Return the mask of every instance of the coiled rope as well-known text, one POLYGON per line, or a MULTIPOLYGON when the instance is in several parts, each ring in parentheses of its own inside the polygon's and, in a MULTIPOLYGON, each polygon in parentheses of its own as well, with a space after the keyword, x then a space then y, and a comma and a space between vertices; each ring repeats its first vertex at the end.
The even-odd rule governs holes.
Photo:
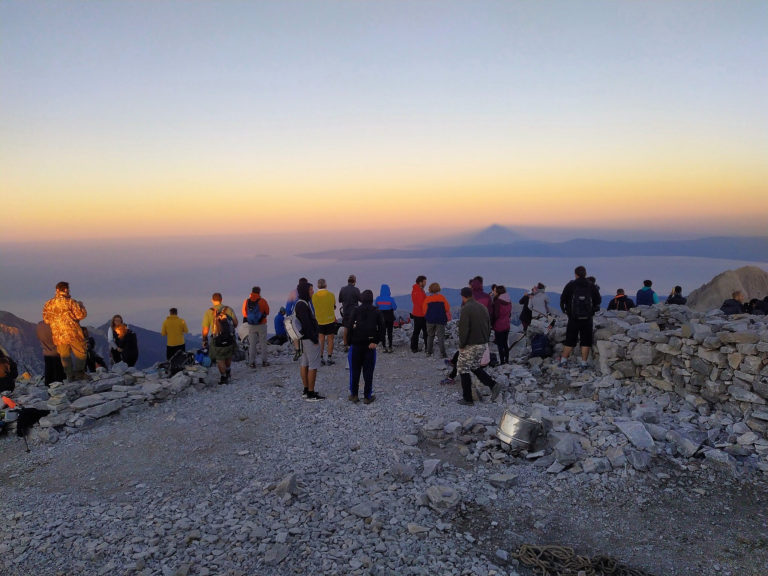
POLYGON ((628 567, 609 557, 599 556, 592 559, 577 555, 572 548, 559 546, 535 546, 524 544, 512 556, 542 576, 654 576, 645 571, 628 567))

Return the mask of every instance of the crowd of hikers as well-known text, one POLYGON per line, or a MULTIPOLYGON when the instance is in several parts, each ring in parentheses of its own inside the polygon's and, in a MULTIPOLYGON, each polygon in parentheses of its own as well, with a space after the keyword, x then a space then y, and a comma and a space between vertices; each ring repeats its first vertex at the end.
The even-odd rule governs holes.
MULTIPOLYGON (((359 290, 356 275, 350 275, 336 297, 323 277, 317 280, 317 288, 305 278, 301 278, 273 319, 274 335, 266 338, 270 307, 257 285, 244 300, 239 315, 223 302, 222 293, 214 293, 202 321, 202 348, 195 357, 204 357, 218 368, 220 385, 230 383, 232 359, 244 359, 251 369, 268 366, 268 346, 290 343, 299 364, 303 399, 316 402, 325 399, 316 389, 318 368, 335 364, 334 351, 343 348, 349 373, 349 401, 360 402, 360 377, 363 381, 362 403, 374 402, 373 381, 378 351, 393 353, 393 328, 411 322, 413 327, 409 344, 412 353, 424 352, 427 357, 439 354, 451 371, 440 383, 453 384, 458 377, 462 389, 461 404, 473 404, 471 375, 490 388, 493 400, 501 390, 485 367, 509 362, 511 347, 524 340, 529 348, 529 356, 548 356, 552 354, 551 333, 557 313, 551 307, 544 283, 537 283, 518 300, 522 308, 519 318, 522 331, 510 345, 513 303, 505 286, 493 284, 486 294, 482 276, 475 276, 460 292, 457 351, 449 358, 446 343, 446 326, 455 316, 437 281, 427 285, 427 276, 418 275, 411 289, 411 305, 407 320, 396 314, 398 307, 388 284, 382 284, 376 297, 372 290, 359 290), (247 342, 247 356, 240 358, 240 341, 247 342), (498 353, 491 353, 489 345, 492 337, 498 353)), ((83 303, 72 298, 68 282, 57 283, 55 296, 45 303, 37 330, 44 357, 44 380, 46 385, 59 381, 85 380, 86 372, 109 366, 96 352, 94 339, 80 323, 88 315, 83 303)), ((579 367, 586 370, 593 341, 593 317, 600 310, 602 300, 596 278, 588 276, 584 266, 579 266, 561 292, 559 308, 568 317, 563 349, 557 365, 566 366, 575 348, 579 347, 579 367)), ((112 317, 108 327, 109 363, 135 366, 139 356, 138 337, 119 314, 112 317)), ((171 308, 160 332, 167 339, 166 359, 188 358, 185 341, 188 327, 176 308, 171 308)), ((608 310, 627 311, 635 307, 652 305, 661 302, 651 280, 645 280, 632 300, 621 287, 607 305, 608 310)), ((747 300, 743 291, 736 291, 720 306, 724 314, 768 314, 768 298, 747 300)), ((19 369, 9 354, 0 346, 0 390, 13 390, 19 369)), ((666 304, 686 305, 687 301, 678 285, 665 299, 666 304)))

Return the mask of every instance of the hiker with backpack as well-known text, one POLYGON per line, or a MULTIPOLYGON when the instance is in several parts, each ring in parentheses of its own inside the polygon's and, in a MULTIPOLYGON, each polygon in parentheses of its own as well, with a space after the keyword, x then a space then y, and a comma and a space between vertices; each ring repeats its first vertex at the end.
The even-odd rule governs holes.
POLYGON ((258 341, 261 352, 261 362, 264 367, 268 366, 267 355, 267 319, 269 312, 269 307, 268 303, 260 294, 260 286, 253 286, 252 290, 248 298, 243 301, 242 311, 243 321, 248 327, 248 364, 251 369, 256 368, 256 357, 257 353, 256 342, 258 341))
MULTIPOLYGON (((326 399, 315 391, 317 372, 320 366, 320 353, 318 325, 311 302, 313 286, 303 278, 297 287, 297 300, 294 307, 294 314, 300 325, 299 345, 300 351, 300 372, 303 388, 302 396, 305 400, 313 402, 326 399)), ((289 322, 286 318, 286 327, 289 322)))
POLYGON ((208 308, 203 317, 202 326, 203 346, 208 349, 211 361, 216 362, 220 375, 219 384, 228 384, 231 379, 231 366, 236 344, 236 338, 235 329, 238 323, 236 315, 230 307, 222 304, 223 296, 217 292, 211 296, 212 307, 208 308))
POLYGON ((364 395, 363 402, 368 405, 376 399, 372 389, 374 372, 376 363, 376 353, 377 347, 384 337, 384 321, 382 313, 373 305, 373 292, 365 289, 361 294, 361 304, 351 313, 349 337, 350 347, 348 354, 348 359, 350 368, 349 401, 358 402, 359 384, 361 372, 364 380, 364 395))
POLYGON ((586 368, 589 355, 593 342, 593 315, 600 309, 601 298, 597 284, 589 281, 586 276, 586 267, 580 265, 574 269, 575 279, 566 284, 561 295, 560 306, 562 310, 568 317, 564 346, 558 366, 565 367, 574 347, 579 343, 581 348, 581 358, 580 365, 582 369, 586 368))
POLYGON ((625 295, 624 289, 618 288, 615 297, 610 301, 607 307, 608 310, 627 311, 636 306, 633 300, 625 295))

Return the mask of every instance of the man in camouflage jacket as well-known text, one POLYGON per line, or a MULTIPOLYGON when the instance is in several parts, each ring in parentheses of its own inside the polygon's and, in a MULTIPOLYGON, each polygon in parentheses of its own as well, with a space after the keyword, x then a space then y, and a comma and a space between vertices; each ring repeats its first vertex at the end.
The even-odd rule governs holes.
POLYGON ((71 298, 68 282, 59 282, 56 286, 56 296, 45 303, 42 314, 45 322, 51 326, 53 340, 61 359, 68 381, 84 379, 87 350, 85 338, 79 322, 87 316, 87 311, 83 303, 71 298))

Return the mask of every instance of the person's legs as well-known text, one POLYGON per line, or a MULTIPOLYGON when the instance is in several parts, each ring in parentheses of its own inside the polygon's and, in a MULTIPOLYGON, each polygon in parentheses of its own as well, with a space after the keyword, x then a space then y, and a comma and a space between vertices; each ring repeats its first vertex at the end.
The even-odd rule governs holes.
POLYGON ((469 403, 473 403, 471 377, 470 373, 462 373, 461 376, 462 394, 462 398, 464 402, 469 403))
POLYGON ((500 390, 498 383, 487 373, 485 371, 481 366, 472 370, 472 372, 480 381, 482 383, 491 389, 492 392, 491 399, 495 400, 500 390))
POLYGON ((509 331, 497 331, 495 334, 495 342, 497 346, 499 355, 499 362, 502 364, 506 364, 509 360, 509 348, 508 341, 509 331))
POLYGON ((417 317, 412 315, 413 330, 411 338, 410 346, 413 353, 418 352, 418 341, 420 329, 420 321, 424 321, 424 317, 417 317))
POLYGON ((323 362, 322 357, 323 359, 323 355, 325 348, 326 335, 321 332, 318 335, 318 342, 319 342, 321 358, 321 362, 323 362))
POLYGON ((388 340, 388 347, 391 351, 393 344, 393 335, 394 319, 388 319, 385 323, 385 344, 388 340))
POLYGON ((428 356, 432 355, 436 328, 437 325, 432 323, 426 323, 426 334, 427 332, 425 351, 428 356))
POLYGON ((85 371, 87 355, 87 344, 85 340, 77 340, 70 343, 70 347, 72 352, 73 358, 72 370, 75 378, 85 378, 85 371))
POLYGON ((559 364, 561 365, 565 365, 573 350, 577 343, 579 335, 579 327, 576 320, 572 320, 569 317, 566 329, 566 335, 562 352, 559 364))
POLYGON ((447 356, 445 345, 445 325, 443 324, 436 325, 435 335, 439 343, 439 347, 441 358, 446 358, 447 356))
POLYGON ((376 350, 365 347, 364 349, 363 366, 362 365, 364 382, 364 397, 367 399, 371 399, 373 395, 372 389, 374 372, 376 363, 376 350))
MULTIPOLYGON (((263 366, 267 365, 267 354, 268 350, 267 341, 267 325, 268 324, 265 323, 257 325, 258 344, 260 349, 261 360, 263 366)), ((255 346, 255 342, 251 345, 255 346)))
POLYGON ((352 345, 349 350, 348 354, 349 370, 350 375, 349 384, 350 397, 354 397, 357 398, 359 393, 359 381, 363 364, 360 352, 361 352, 361 347, 356 345, 352 345))
POLYGON ((327 354, 328 364, 333 364, 334 362, 332 359, 334 348, 335 334, 329 334, 326 336, 327 342, 327 354))
POLYGON ((73 381, 73 369, 71 355, 71 346, 67 343, 63 343, 56 346, 59 354, 62 366, 64 370, 66 377, 68 381, 73 381))
POLYGON ((249 324, 248 327, 248 342, 249 346, 248 353, 248 362, 250 367, 254 367, 256 362, 257 352, 256 339, 257 341, 257 325, 249 324))

